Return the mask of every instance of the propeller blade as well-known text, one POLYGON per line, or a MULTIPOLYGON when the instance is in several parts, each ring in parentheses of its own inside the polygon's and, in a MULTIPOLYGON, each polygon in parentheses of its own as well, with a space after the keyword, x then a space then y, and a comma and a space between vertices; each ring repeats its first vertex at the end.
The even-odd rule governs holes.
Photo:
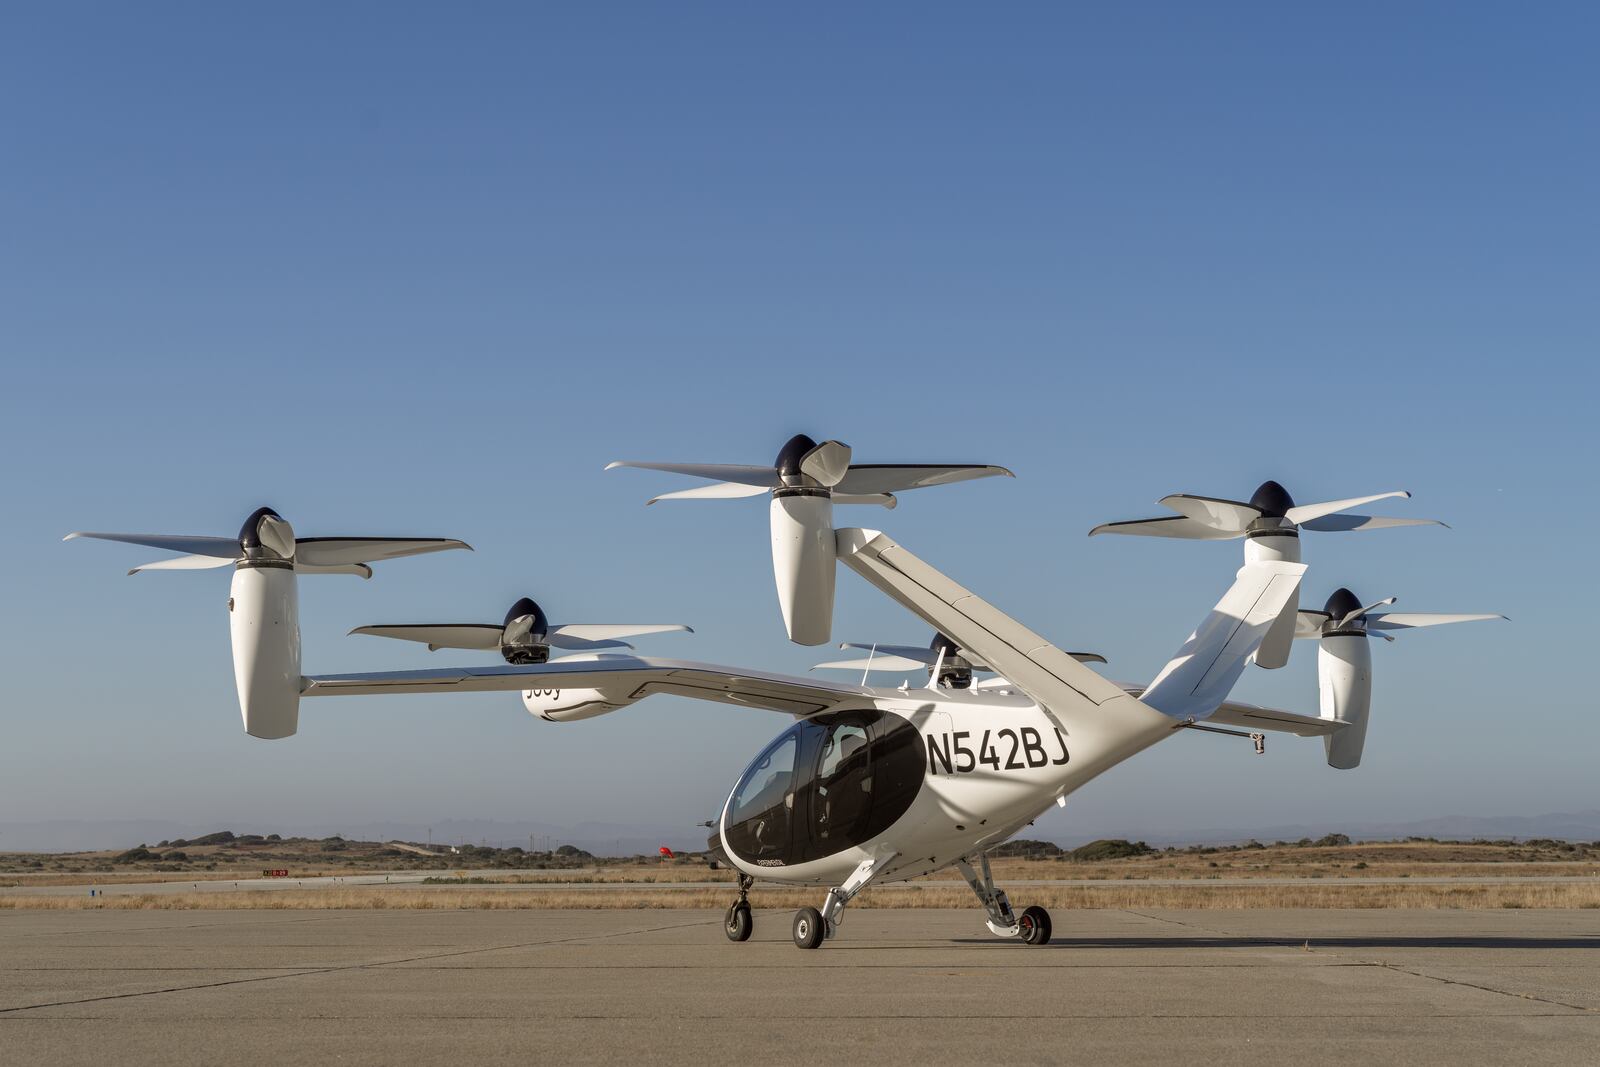
MULTIPOLYGON (((693 632, 691 627, 681 624, 563 624, 549 627, 548 636, 552 638, 558 635, 588 641, 601 641, 668 632, 693 632)), ((551 644, 557 643, 552 639, 551 644)))
POLYGON ((507 646, 521 644, 529 641, 532 636, 534 627, 539 620, 539 615, 531 613, 518 616, 507 621, 503 626, 500 641, 501 646, 507 646))
POLYGON ((676 499, 729 499, 750 497, 763 495, 769 491, 766 487, 732 482, 721 482, 708 485, 662 494, 647 500, 647 506, 663 500, 676 499))
POLYGON ((875 649, 877 655, 895 657, 911 661, 923 667, 932 667, 937 661, 937 652, 924 646, 904 646, 885 644, 850 643, 846 642, 839 645, 841 649, 851 648, 870 651, 875 649))
POLYGON ((257 535, 260 539, 262 546, 270 550, 281 559, 288 560, 294 559, 297 546, 292 525, 286 520, 270 514, 261 516, 257 524, 257 535))
POLYGON ((297 541, 294 556, 299 562, 322 566, 330 566, 367 563, 434 552, 459 549, 472 550, 471 546, 460 540, 439 538, 370 538, 333 537, 329 538, 302 538, 297 541))
POLYGON ((710 480, 725 481, 771 489, 779 487, 781 483, 776 467, 716 464, 689 464, 616 461, 606 465, 606 470, 622 467, 627 467, 676 473, 710 480))
POLYGON ((236 560, 243 555, 238 539, 202 536, 110 533, 102 532, 74 532, 68 534, 63 541, 86 538, 126 543, 184 553, 224 558, 230 561, 236 560))
POLYGON ((633 649, 632 645, 622 641, 612 640, 588 640, 568 635, 550 634, 547 638, 547 643, 552 646, 566 650, 579 651, 587 651, 616 648, 625 649, 633 649))
POLYGON ((1381 517, 1346 513, 1329 515, 1309 520, 1301 524, 1302 528, 1322 532, 1339 532, 1426 525, 1439 525, 1448 528, 1448 524, 1433 519, 1381 517))
POLYGON ((1375 630, 1394 630, 1427 627, 1454 623, 1500 619, 1509 621, 1506 616, 1498 614, 1454 614, 1432 613, 1386 613, 1369 617, 1367 625, 1369 632, 1375 630))
POLYGON ((889 493, 867 494, 834 492, 831 496, 832 502, 836 504, 849 504, 876 505, 891 510, 897 507, 898 501, 896 497, 889 493))
POLYGON ((1387 642, 1392 643, 1396 640, 1394 636, 1371 628, 1370 623, 1367 631, 1368 637, 1377 637, 1381 638, 1387 642))
POLYGON ((1104 664, 1109 663, 1104 656, 1097 653, 1085 652, 1068 652, 1069 656, 1081 663, 1095 663, 1104 664))
POLYGON ((1369 605, 1362 606, 1344 615, 1336 624, 1335 628, 1341 628, 1350 624, 1361 618, 1370 611, 1379 607, 1387 606, 1396 602, 1397 598, 1392 596, 1369 605))
POLYGON ((1242 535, 1248 528, 1250 524, 1261 517, 1262 512, 1251 504, 1219 498, 1212 498, 1189 494, 1173 494, 1162 498, 1158 503, 1205 526, 1234 535, 1242 535))
POLYGON ((806 453, 800 460, 800 471, 824 486, 831 487, 838 485, 849 471, 852 451, 848 445, 835 440, 829 440, 818 445, 806 453))
POLYGON ((837 492, 848 495, 876 495, 995 476, 1016 477, 1007 468, 991 465, 956 464, 856 464, 851 466, 843 478, 835 487, 837 492))
POLYGON ((357 563, 347 564, 323 564, 307 563, 296 560, 294 568, 296 574, 330 574, 353 575, 366 579, 370 579, 373 573, 370 567, 364 564, 357 563))
POLYGON ((1323 627, 1331 620, 1331 616, 1328 612, 1313 610, 1299 610, 1296 617, 1295 639, 1317 639, 1321 638, 1323 627))
POLYGON ((1201 540, 1225 540, 1244 536, 1244 530, 1221 530, 1186 516, 1110 522, 1096 526, 1089 533, 1089 537, 1104 533, 1115 534, 1201 540))
POLYGON ((1350 508, 1379 500, 1393 498, 1410 498, 1411 494, 1407 491, 1393 491, 1366 496, 1297 506, 1288 509, 1284 516, 1293 524, 1302 525, 1312 520, 1344 511, 1350 508))
POLYGON ((127 571, 130 576, 145 570, 170 570, 211 569, 231 566, 237 560, 207 555, 188 555, 141 565, 127 571))
POLYGON ((358 627, 350 631, 350 635, 359 634, 426 643, 433 650, 440 648, 451 648, 492 651, 500 648, 503 628, 494 624, 403 624, 399 625, 372 625, 358 627))
POLYGON ((909 671, 923 671, 933 664, 903 656, 882 654, 867 659, 833 661, 817 664, 810 669, 876 670, 900 672, 909 671))

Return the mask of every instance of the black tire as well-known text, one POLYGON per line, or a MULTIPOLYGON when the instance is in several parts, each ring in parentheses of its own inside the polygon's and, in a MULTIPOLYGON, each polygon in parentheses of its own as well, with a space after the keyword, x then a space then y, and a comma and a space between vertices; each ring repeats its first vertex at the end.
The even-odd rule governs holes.
POLYGON ((1041 946, 1049 943, 1052 931, 1052 924, 1049 914, 1043 907, 1031 906, 1024 910, 1019 919, 1021 930, 1021 940, 1026 944, 1032 946, 1041 946))
POLYGON ((740 901, 729 907, 725 919, 725 932, 730 941, 745 942, 750 938, 753 928, 752 914, 748 903, 740 901))
POLYGON ((795 915, 792 931, 795 945, 803 949, 817 949, 824 940, 824 926, 822 917, 819 911, 812 907, 802 907, 795 915))

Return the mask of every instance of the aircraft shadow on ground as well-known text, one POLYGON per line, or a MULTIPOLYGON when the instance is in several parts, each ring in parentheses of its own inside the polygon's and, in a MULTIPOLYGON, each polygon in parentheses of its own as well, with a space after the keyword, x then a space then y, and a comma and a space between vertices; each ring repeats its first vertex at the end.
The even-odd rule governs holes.
MULTIPOLYGON (((1600 934, 1592 935, 1539 937, 1521 936, 1388 936, 1382 935, 1281 937, 1194 935, 1162 937, 1118 937, 1080 938, 1057 936, 1043 948, 1058 949, 1104 948, 1109 949, 1236 948, 1303 948, 1308 942, 1313 949, 1411 948, 1525 950, 1575 949, 1600 950, 1600 934)), ((1000 943, 993 939, 956 939, 957 944, 992 945, 1000 943)))

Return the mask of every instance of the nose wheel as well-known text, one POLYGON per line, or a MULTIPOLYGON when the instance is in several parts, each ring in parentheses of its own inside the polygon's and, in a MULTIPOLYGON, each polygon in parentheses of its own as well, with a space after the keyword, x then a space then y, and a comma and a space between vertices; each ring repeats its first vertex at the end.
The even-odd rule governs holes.
POLYGON ((748 941, 753 930, 752 912, 747 897, 748 891, 754 881, 749 876, 741 874, 739 880, 739 897, 726 912, 724 929, 729 940, 737 943, 748 941))
POLYGON ((825 934, 824 920, 818 909, 808 906, 800 909, 795 915, 792 928, 793 940, 797 947, 804 949, 816 949, 822 944, 825 934))
POLYGON ((753 928, 753 923, 751 910, 747 902, 741 901, 730 906, 725 917, 725 933, 731 942, 744 942, 750 938, 753 928))

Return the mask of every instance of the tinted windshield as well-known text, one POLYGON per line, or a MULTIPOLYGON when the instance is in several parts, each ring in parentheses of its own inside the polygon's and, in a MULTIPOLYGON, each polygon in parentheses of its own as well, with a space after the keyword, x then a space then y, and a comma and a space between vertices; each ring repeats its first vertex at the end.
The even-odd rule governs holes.
POLYGON ((917 730, 902 718, 876 710, 834 712, 797 723, 758 756, 737 784, 724 821, 727 843, 740 858, 765 866, 779 866, 824 857, 865 841, 883 832, 910 807, 922 782, 926 761, 917 730))

